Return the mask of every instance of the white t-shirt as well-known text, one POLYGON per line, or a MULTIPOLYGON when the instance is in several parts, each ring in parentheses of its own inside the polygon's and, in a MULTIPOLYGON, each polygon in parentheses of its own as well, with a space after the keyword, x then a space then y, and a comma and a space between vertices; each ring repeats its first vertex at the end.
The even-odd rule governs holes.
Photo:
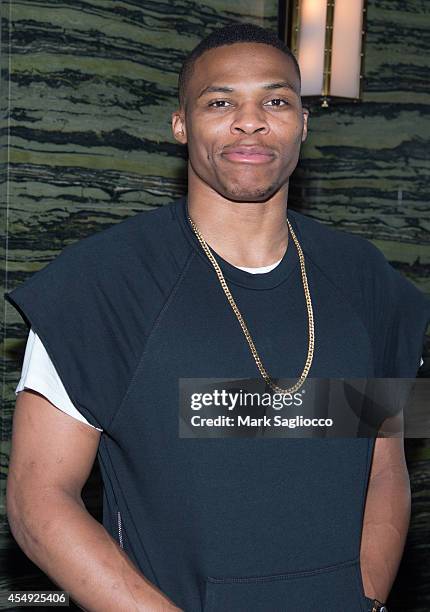
MULTIPOLYGON (((27 341, 20 380, 16 388, 15 393, 16 394, 26 388, 32 389, 42 394, 53 404, 62 411, 82 422, 93 427, 81 413, 76 408, 70 399, 56 370, 43 344, 37 334, 31 328, 27 341)), ((250 268, 236 266, 241 269, 251 273, 263 273, 271 271, 280 263, 281 259, 280 260, 268 266, 250 268)), ((95 427, 98 431, 103 431, 102 429, 95 427)))

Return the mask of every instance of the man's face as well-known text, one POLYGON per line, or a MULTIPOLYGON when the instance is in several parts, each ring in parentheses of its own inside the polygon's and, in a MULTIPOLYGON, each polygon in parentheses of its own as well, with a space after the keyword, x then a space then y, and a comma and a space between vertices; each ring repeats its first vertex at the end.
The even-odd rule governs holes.
POLYGON ((201 181, 227 199, 239 201, 259 201, 268 199, 288 182, 289 177, 297 165, 301 143, 306 139, 308 112, 301 104, 299 79, 291 59, 280 50, 262 43, 236 43, 208 50, 197 59, 187 88, 185 109, 180 109, 172 114, 172 127, 175 138, 180 142, 188 145, 190 170, 201 181))

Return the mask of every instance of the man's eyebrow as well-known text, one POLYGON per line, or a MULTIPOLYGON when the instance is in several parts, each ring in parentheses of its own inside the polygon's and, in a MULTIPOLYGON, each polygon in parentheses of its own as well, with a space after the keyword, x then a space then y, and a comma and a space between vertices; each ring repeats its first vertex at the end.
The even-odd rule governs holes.
POLYGON ((296 87, 291 84, 290 82, 286 81, 281 81, 283 82, 270 83, 263 86, 263 88, 270 90, 273 89, 277 89, 284 88, 289 89, 296 93, 297 93, 296 87))
POLYGON ((198 96, 199 99, 202 96, 207 93, 216 92, 220 92, 227 93, 232 92, 235 90, 233 88, 225 86, 219 86, 215 85, 213 86, 208 86, 203 89, 198 96))
MULTIPOLYGON (((203 89, 198 96, 199 99, 202 96, 207 93, 212 93, 217 92, 228 93, 236 91, 232 87, 217 85, 208 86, 203 89)), ((298 93, 296 89, 290 82, 286 81, 282 81, 280 82, 270 83, 262 85, 262 89, 271 90, 284 88, 289 89, 295 93, 298 93)))

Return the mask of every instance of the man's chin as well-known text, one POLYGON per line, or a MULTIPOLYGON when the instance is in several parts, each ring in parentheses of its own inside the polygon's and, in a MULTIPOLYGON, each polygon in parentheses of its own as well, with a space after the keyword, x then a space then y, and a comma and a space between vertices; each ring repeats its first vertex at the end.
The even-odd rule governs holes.
POLYGON ((236 186, 226 189, 223 196, 233 201, 241 201, 246 202, 259 201, 263 202, 269 199, 275 193, 276 189, 273 185, 262 187, 263 186, 253 188, 249 186, 236 186))

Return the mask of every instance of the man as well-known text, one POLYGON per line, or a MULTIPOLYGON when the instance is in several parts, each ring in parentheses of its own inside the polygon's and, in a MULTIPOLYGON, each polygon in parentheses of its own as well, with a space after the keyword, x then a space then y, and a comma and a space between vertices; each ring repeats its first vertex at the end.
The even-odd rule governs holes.
POLYGON ((187 378, 232 379, 289 377, 303 383, 306 377, 415 377, 430 309, 430 302, 392 267, 369 241, 331 229, 287 208, 289 179, 307 134, 308 112, 301 105, 299 68, 289 50, 269 31, 247 23, 217 30, 201 42, 185 61, 179 80, 179 109, 171 116, 174 138, 188 147, 188 195, 155 211, 141 213, 65 249, 58 258, 8 295, 42 343, 72 403, 89 424, 82 423, 55 409, 44 396, 22 390, 17 398, 7 493, 9 521, 15 538, 27 555, 86 610, 177 610, 215 612, 382 610, 402 556, 410 512, 410 491, 401 438, 263 439, 256 437, 185 438, 178 435, 179 380, 187 378), (85 511, 80 494, 97 453, 104 483, 103 527, 85 511), (247 270, 264 267, 270 271, 255 274, 247 270))

